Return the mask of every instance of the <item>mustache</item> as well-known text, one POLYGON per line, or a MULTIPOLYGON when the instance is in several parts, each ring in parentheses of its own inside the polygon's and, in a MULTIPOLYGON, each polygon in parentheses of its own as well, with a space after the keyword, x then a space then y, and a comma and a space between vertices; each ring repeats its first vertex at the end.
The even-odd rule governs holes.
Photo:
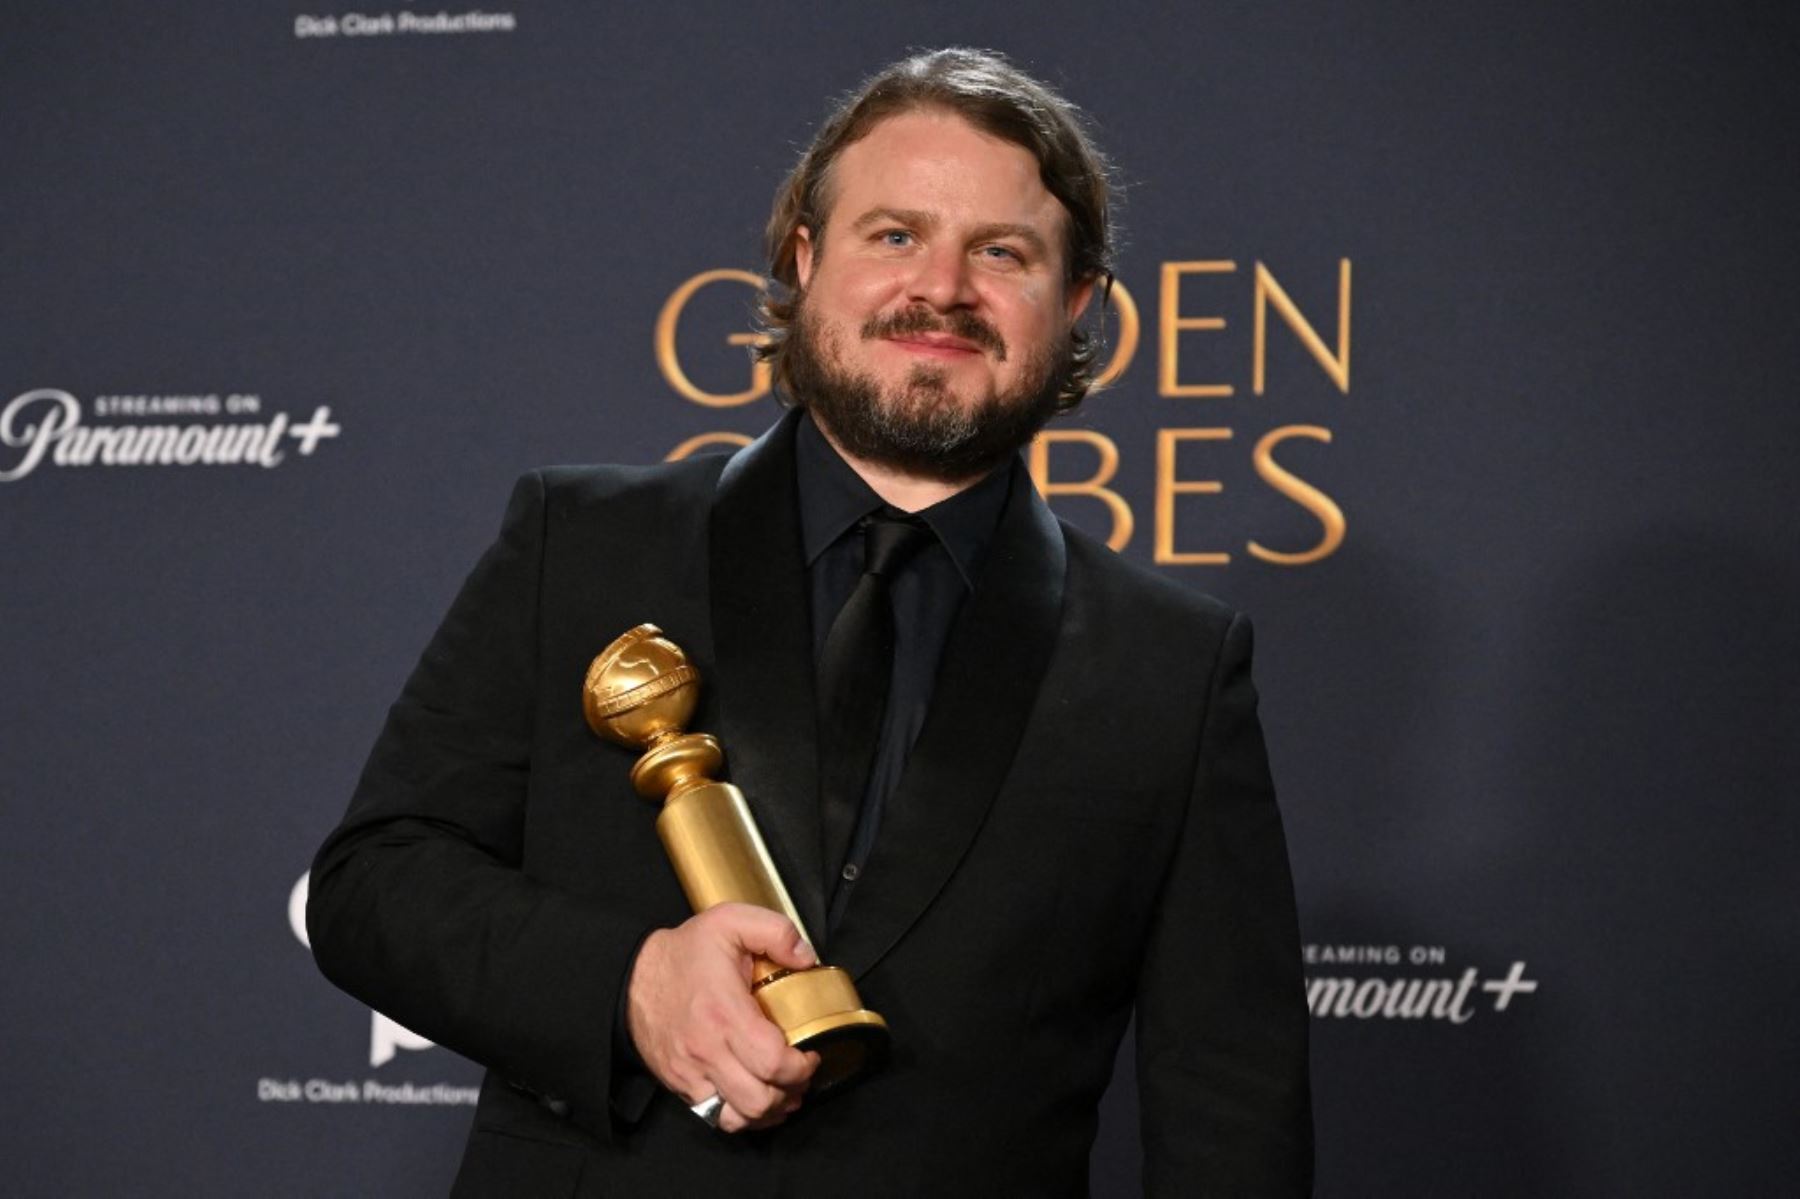
POLYGON ((995 328, 971 313, 960 309, 941 317, 927 308, 911 307, 888 315, 872 317, 862 326, 861 335, 865 340, 930 333, 947 333, 989 351, 1000 361, 1006 361, 1007 351, 1004 339, 995 328))

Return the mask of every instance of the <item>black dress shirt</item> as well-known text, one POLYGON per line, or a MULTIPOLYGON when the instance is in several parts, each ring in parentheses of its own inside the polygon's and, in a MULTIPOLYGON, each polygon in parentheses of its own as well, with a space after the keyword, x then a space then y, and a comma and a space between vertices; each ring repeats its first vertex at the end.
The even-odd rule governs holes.
MULTIPOLYGON (((924 724, 939 661, 954 618, 974 586, 980 562, 1005 509, 1016 458, 965 490, 915 514, 936 536, 910 559, 889 583, 895 614, 896 650, 889 695, 870 777, 846 861, 821 868, 839 876, 829 888, 828 929, 839 921, 873 848, 883 807, 897 785, 908 754, 924 724)), ((885 502, 862 480, 807 418, 799 422, 796 434, 796 466, 803 553, 808 572, 815 670, 833 621, 862 574, 864 548, 857 524, 885 502)), ((612 1086, 614 1104, 626 1111, 625 1089, 648 1077, 627 1026, 627 987, 621 987, 614 1025, 614 1051, 619 1063, 612 1086)), ((810 930, 818 941, 826 930, 810 930)))
MULTIPOLYGON (((958 493, 913 514, 935 536, 899 568, 889 582, 895 629, 895 656, 888 697, 869 778, 845 862, 823 864, 831 894, 827 928, 837 925, 868 865, 886 803, 896 789, 907 758, 925 720, 942 651, 955 618, 978 575, 980 563, 1005 507, 1016 459, 958 493)), ((819 666, 828 631, 863 573, 864 543, 858 523, 886 503, 839 455, 809 418, 800 422, 796 434, 796 466, 803 553, 808 573, 815 669, 819 666)))

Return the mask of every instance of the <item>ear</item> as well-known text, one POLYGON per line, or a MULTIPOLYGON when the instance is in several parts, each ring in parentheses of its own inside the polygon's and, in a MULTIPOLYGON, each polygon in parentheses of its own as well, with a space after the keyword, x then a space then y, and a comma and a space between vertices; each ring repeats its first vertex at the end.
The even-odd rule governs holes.
POLYGON ((1091 301, 1098 280, 1096 276, 1075 283, 1068 288, 1065 300, 1065 306, 1068 322, 1071 327, 1078 322, 1091 301))
POLYGON ((809 284, 814 260, 814 249, 811 230, 803 225, 796 228, 794 234, 794 259, 796 276, 800 290, 805 290, 809 284))

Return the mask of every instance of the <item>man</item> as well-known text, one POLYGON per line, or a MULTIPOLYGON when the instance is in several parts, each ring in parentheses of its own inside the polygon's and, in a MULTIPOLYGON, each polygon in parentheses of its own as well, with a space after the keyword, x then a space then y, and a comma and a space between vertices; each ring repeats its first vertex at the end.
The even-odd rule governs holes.
POLYGON ((1064 101, 993 54, 944 50, 890 66, 831 117, 778 196, 770 228, 769 359, 795 410, 740 455, 652 467, 544 470, 520 480, 499 541, 476 568, 390 715, 346 818, 315 862, 308 919, 320 967, 353 995, 489 1068, 457 1195, 1078 1195, 1117 1044, 1136 1007, 1146 1186, 1153 1194, 1305 1194, 1312 1170, 1303 1006, 1291 885, 1249 679, 1249 625, 1219 605, 1127 564, 1047 514, 1016 455, 1045 420, 1085 394, 1096 349, 1077 325, 1109 265, 1105 170, 1064 101), (776 913, 731 904, 690 916, 652 828, 656 810, 630 793, 631 752, 598 742, 583 724, 578 695, 588 660, 620 631, 653 620, 698 664, 707 688, 692 727, 717 733, 812 940, 776 913), (892 1028, 892 1058, 856 1086, 809 1097, 816 1056, 788 1047, 749 995, 750 956, 808 966, 816 945, 892 1028))

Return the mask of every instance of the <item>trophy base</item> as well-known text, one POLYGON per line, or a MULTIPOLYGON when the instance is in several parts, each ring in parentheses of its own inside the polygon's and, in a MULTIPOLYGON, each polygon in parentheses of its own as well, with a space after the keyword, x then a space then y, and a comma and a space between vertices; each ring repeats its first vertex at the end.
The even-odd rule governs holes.
POLYGON ((864 1008, 848 974, 839 967, 823 966, 773 975, 753 992, 766 1015, 782 1030, 790 1046, 819 1053, 821 1059, 808 1091, 819 1094, 848 1082, 879 1063, 886 1054, 889 1039, 886 1021, 877 1013, 864 1008))

